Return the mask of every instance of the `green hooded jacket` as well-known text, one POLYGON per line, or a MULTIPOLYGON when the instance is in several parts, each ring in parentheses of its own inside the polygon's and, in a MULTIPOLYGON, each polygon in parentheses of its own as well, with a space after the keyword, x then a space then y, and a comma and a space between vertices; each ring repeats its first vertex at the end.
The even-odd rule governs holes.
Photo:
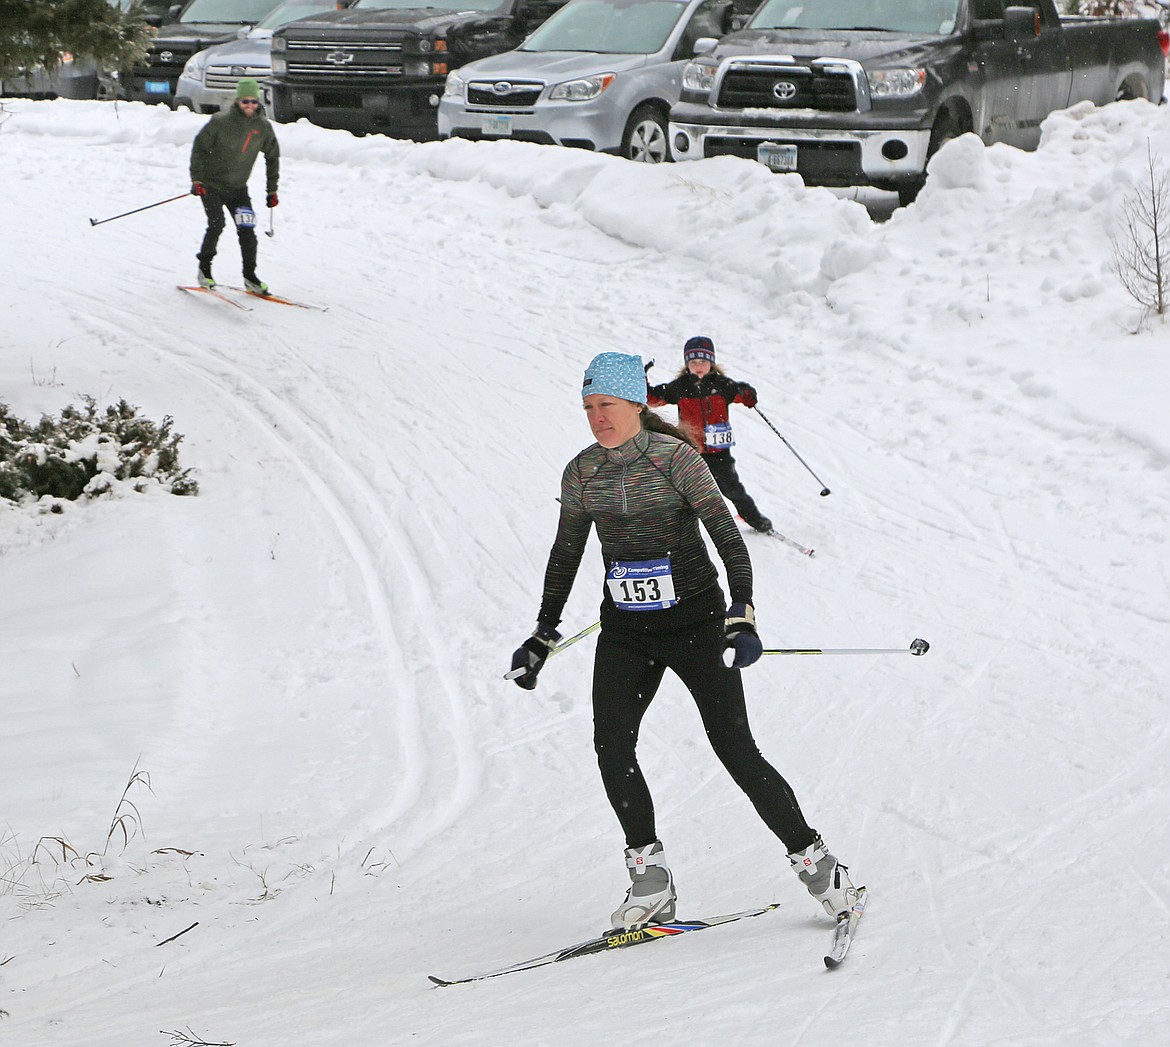
POLYGON ((190 158, 190 175, 192 182, 200 182, 212 189, 221 190, 237 189, 246 185, 258 155, 264 152, 266 163, 266 193, 276 193, 279 179, 279 146, 272 125, 259 109, 254 116, 246 116, 234 102, 228 109, 212 116, 195 137, 190 158))

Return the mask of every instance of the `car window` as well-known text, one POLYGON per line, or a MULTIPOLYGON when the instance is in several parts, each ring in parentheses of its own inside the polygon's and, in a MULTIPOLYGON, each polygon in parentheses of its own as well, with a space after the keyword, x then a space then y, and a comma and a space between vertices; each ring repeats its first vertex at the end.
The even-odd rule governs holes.
POLYGON ((286 0, 257 23, 257 28, 266 29, 276 29, 292 21, 311 16, 337 10, 336 0, 286 0))
POLYGON ((892 32, 939 34, 951 32, 956 22, 958 0, 766 0, 747 23, 747 28, 874 29, 892 32))
POLYGON ((269 13, 276 5, 279 0, 195 0, 181 14, 179 21, 184 24, 197 23, 218 23, 252 25, 269 13))
POLYGON ((660 49, 686 9, 686 4, 678 0, 574 0, 551 17, 523 43, 522 51, 574 51, 611 54, 650 54, 660 49))
POLYGON ((364 10, 401 10, 430 9, 448 11, 496 11, 502 7, 504 0, 359 0, 352 7, 364 10))

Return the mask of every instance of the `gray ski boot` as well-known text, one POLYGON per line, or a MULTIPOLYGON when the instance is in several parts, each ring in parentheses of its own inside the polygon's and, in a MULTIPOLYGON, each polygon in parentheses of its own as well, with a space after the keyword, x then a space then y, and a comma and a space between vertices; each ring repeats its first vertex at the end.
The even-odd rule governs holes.
POLYGON ((819 834, 810 846, 801 851, 788 853, 788 857, 792 866, 815 900, 821 903, 828 914, 833 917, 850 909, 858 897, 859 891, 852 883, 846 868, 827 850, 819 834))
POLYGON ((676 896, 672 875, 665 861, 662 844, 656 841, 641 848, 626 848, 625 853, 631 884, 624 901, 611 916, 613 929, 634 930, 653 923, 661 923, 674 919, 676 896))

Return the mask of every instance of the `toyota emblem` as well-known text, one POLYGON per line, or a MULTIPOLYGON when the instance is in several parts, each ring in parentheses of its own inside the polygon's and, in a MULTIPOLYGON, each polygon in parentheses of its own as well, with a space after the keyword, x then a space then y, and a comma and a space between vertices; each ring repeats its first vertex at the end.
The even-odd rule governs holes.
POLYGON ((159 60, 165 64, 173 63, 174 59, 174 55, 173 52, 167 50, 159 53, 159 60))
POLYGON ((354 54, 343 50, 338 50, 330 53, 325 56, 325 60, 339 66, 353 62, 354 58, 354 54))
POLYGON ((780 101, 788 101, 792 99, 796 96, 798 90, 796 84, 785 80, 781 80, 774 83, 772 90, 773 95, 780 101))
POLYGON ((509 95, 512 91, 513 87, 511 83, 506 81, 501 81, 493 84, 492 89, 493 93, 499 96, 509 95))

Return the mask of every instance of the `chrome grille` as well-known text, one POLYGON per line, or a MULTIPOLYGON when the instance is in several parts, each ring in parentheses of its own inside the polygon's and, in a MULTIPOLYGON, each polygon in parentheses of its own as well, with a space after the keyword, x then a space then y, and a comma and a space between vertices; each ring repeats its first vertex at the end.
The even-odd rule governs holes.
POLYGON ((321 39, 305 40, 287 39, 287 51, 306 50, 321 50, 326 51, 339 50, 357 52, 382 51, 401 51, 403 47, 403 37, 391 37, 376 41, 362 41, 346 39, 321 39))
POLYGON ((404 49, 404 38, 400 36, 371 41, 359 41, 336 38, 305 40, 288 39, 286 52, 288 75, 295 77, 321 77, 374 83, 403 75, 401 53, 404 49))
POLYGON ((317 62, 300 62, 288 61, 288 75, 309 77, 322 76, 352 80, 376 81, 385 79, 403 76, 403 67, 401 63, 357 66, 339 65, 317 62))
POLYGON ((234 91, 240 79, 244 77, 251 77, 259 80, 268 78, 272 70, 266 66, 208 66, 204 73, 204 86, 210 89, 234 91))

